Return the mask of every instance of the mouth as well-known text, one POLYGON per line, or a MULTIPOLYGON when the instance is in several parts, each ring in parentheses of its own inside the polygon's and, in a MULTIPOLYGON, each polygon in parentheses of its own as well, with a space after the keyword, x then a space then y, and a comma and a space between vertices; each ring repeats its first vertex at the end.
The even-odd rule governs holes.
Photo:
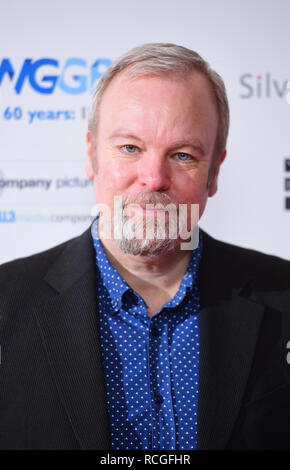
MULTIPOLYGON (((162 212, 166 212, 168 211, 164 208, 152 208, 137 204, 131 204, 127 206, 126 205, 126 210, 130 210, 129 211, 132 209, 134 211, 144 213, 153 214, 162 212)), ((149 205, 150 207, 150 204, 149 205)))

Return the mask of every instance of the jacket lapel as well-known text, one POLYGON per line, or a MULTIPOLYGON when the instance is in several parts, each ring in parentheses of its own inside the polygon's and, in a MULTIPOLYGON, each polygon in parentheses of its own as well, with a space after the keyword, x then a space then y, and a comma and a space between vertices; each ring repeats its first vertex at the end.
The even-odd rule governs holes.
POLYGON ((50 286, 50 294, 48 299, 36 307, 35 313, 56 385, 61 399, 76 437, 82 449, 109 449, 110 445, 109 429, 104 378, 101 355, 97 307, 96 272, 90 228, 82 236, 67 244, 59 257, 44 278, 44 282, 50 286))
POLYGON ((235 263, 230 251, 223 249, 223 244, 213 239, 203 232, 204 246, 200 269, 200 337, 198 427, 198 449, 225 449, 239 411, 252 364, 264 311, 264 307, 255 301, 250 279, 243 278, 244 274, 235 263))
POLYGON ((214 306, 201 309, 200 314, 200 370, 198 416, 198 449, 224 449, 228 441, 240 408, 244 392, 250 372, 264 309, 265 308, 235 293, 230 301, 224 301, 214 306))
MULTIPOLYGON (((46 275, 43 281, 48 289, 47 297, 35 309, 35 314, 56 386, 81 449, 110 449, 110 436, 98 319, 95 258, 89 228, 82 236, 64 245, 64 249, 46 275)), ((223 250, 216 250, 216 242, 204 233, 204 248, 200 270, 201 309, 200 314, 200 369, 198 415, 198 449, 220 449, 225 448, 239 410, 252 362, 264 308, 250 299, 250 293, 245 294, 244 283, 228 277, 226 261, 217 256, 223 250)))

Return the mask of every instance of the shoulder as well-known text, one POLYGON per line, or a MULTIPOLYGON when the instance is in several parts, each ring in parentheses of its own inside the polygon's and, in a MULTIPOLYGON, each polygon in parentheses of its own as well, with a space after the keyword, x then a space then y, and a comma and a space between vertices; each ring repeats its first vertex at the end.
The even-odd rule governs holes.
POLYGON ((77 240, 80 237, 76 237, 46 250, 29 256, 16 259, 0 265, 0 285, 3 284, 15 281, 24 281, 30 278, 38 278, 45 274, 54 260, 60 256, 67 246, 77 240))
POLYGON ((214 238, 205 232, 203 232, 203 238, 204 244, 203 255, 206 263, 212 264, 221 272, 227 272, 228 276, 233 279, 239 280, 241 284, 248 279, 253 281, 256 287, 269 284, 274 289, 276 284, 279 288, 283 287, 289 289, 290 283, 290 261, 273 255, 263 253, 257 250, 245 248, 221 241, 214 238))
POLYGON ((0 303, 1 307, 0 316, 0 330, 12 321, 14 325, 28 325, 33 317, 31 313, 38 305, 50 300, 56 296, 60 291, 64 290, 79 280, 87 271, 91 271, 94 265, 93 248, 91 241, 91 232, 89 228, 81 235, 64 242, 52 248, 30 256, 17 259, 0 266, 0 303))

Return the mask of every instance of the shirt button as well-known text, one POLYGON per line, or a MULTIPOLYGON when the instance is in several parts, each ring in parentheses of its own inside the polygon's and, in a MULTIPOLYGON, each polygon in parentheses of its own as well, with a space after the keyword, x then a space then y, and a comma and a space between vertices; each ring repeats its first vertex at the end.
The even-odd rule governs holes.
POLYGON ((164 402, 164 398, 159 394, 156 394, 154 399, 156 404, 162 404, 164 402))
POLYGON ((151 331, 152 336, 157 337, 159 336, 159 330, 155 327, 153 327, 151 331))

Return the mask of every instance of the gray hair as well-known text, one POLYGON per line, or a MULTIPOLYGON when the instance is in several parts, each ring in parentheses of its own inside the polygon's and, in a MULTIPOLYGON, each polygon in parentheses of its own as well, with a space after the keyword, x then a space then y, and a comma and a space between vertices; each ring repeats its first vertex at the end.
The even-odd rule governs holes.
POLYGON ((123 55, 112 64, 101 77, 95 88, 92 99, 89 117, 88 128, 93 136, 96 132, 99 113, 100 102, 104 92, 114 77, 129 66, 128 75, 130 78, 147 75, 162 76, 173 76, 183 77, 193 71, 198 71, 207 78, 212 88, 216 101, 219 123, 213 158, 216 164, 219 157, 225 149, 226 145, 229 127, 229 108, 225 85, 220 75, 210 68, 209 64, 196 52, 182 46, 168 43, 148 43, 132 49, 123 55))

